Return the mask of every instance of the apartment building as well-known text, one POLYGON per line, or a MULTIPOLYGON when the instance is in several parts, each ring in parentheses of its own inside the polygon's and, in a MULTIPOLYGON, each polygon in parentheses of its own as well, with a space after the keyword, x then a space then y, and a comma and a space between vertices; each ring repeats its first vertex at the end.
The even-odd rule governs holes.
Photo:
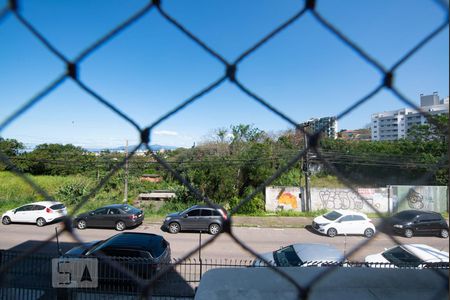
POLYGON ((310 119, 306 122, 301 125, 305 126, 309 126, 308 127, 309 132, 315 132, 319 130, 321 130, 322 134, 325 136, 329 138, 336 139, 337 137, 338 127, 338 123, 336 117, 325 117, 321 118, 312 118, 310 119))
POLYGON ((445 114, 449 114, 449 106, 448 97, 444 99, 440 100, 437 92, 435 92, 431 95, 420 95, 420 111, 413 109, 409 108, 405 108, 393 111, 377 113, 373 114, 371 118, 371 131, 372 141, 398 140, 407 137, 408 130, 415 125, 421 125, 427 123, 427 119, 419 111, 426 112, 432 115, 445 114))

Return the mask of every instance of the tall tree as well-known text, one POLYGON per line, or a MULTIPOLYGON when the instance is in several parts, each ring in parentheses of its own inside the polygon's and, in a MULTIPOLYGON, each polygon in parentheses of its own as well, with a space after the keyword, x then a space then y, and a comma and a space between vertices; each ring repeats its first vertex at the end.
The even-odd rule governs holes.
POLYGON ((22 150, 25 148, 23 144, 15 139, 5 139, 0 137, 0 151, 1 151, 6 155, 11 157, 13 156, 17 156, 20 152, 22 150))
POLYGON ((448 142, 448 126, 449 118, 448 114, 443 114, 441 115, 430 116, 430 119, 428 123, 421 125, 415 125, 411 127, 408 131, 408 136, 407 134, 408 139, 415 141, 429 141, 436 140, 444 142, 448 142))
MULTIPOLYGON (((0 152, 9 157, 10 161, 11 159, 14 164, 18 164, 15 160, 15 158, 19 155, 21 150, 25 148, 23 144, 15 139, 5 139, 0 137, 0 152)), ((3 164, 0 159, 0 170, 7 170, 10 168, 3 164)))

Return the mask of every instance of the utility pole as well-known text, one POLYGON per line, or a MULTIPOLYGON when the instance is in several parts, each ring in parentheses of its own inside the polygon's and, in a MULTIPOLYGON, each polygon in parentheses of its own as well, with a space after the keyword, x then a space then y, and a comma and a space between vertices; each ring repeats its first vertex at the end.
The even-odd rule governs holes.
POLYGON ((304 144, 305 154, 303 164, 303 172, 305 175, 305 188, 304 192, 305 200, 305 205, 306 211, 310 211, 310 188, 309 190, 310 183, 310 179, 309 160, 308 139, 307 128, 310 124, 307 122, 302 124, 303 131, 304 135, 304 144))
POLYGON ((123 202, 126 203, 128 200, 128 140, 126 140, 125 155, 126 155, 125 162, 125 183, 124 194, 124 198, 123 202))

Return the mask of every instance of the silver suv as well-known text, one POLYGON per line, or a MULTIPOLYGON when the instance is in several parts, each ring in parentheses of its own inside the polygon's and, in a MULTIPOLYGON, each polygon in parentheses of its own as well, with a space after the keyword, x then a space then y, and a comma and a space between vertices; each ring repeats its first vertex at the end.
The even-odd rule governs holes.
POLYGON ((216 208, 205 206, 195 205, 182 212, 173 213, 168 215, 165 219, 161 229, 175 234, 181 231, 201 231, 208 232, 213 235, 218 234, 222 230, 224 221, 227 220, 227 212, 222 208, 216 208))

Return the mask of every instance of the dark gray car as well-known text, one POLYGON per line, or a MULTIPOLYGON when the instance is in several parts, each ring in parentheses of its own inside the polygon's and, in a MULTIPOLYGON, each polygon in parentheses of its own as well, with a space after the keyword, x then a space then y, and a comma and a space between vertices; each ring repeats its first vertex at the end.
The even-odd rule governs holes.
POLYGON ((144 217, 144 211, 127 204, 114 204, 112 205, 105 206, 92 211, 78 215, 74 220, 74 226, 81 230, 89 227, 93 227, 114 228, 119 231, 142 224, 144 217))
POLYGON ((177 233, 181 231, 204 231, 214 235, 220 232, 223 227, 223 223, 227 218, 226 211, 222 208, 214 208, 206 206, 195 205, 185 210, 185 211, 169 214, 165 219, 161 229, 173 233, 177 233))

